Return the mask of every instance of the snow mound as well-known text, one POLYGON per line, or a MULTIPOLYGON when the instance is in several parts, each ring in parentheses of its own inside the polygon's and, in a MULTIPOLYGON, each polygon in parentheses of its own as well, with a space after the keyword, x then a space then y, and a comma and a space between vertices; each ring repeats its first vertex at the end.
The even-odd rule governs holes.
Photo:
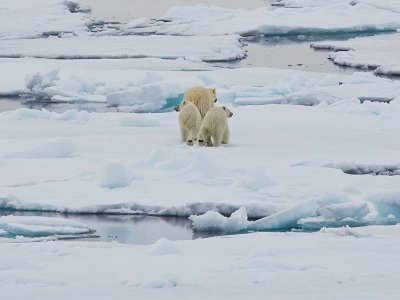
POLYGON ((110 189, 127 187, 133 180, 129 174, 128 170, 126 169, 124 165, 117 161, 112 161, 105 164, 102 168, 100 178, 101 176, 101 186, 110 189))
POLYGON ((259 169, 255 169, 247 173, 245 177, 242 181, 242 185, 246 188, 253 191, 257 191, 263 188, 274 184, 274 181, 268 176, 264 170, 259 169))
POLYGON ((152 255, 181 255, 182 251, 171 241, 165 238, 162 238, 157 241, 156 241, 151 250, 152 255))
POLYGON ((94 231, 86 225, 82 223, 75 221, 62 218, 50 217, 45 217, 15 216, 0 216, 0 228, 3 232, 2 236, 11 237, 21 236, 24 237, 40 237, 56 235, 78 235, 91 233, 94 231))
POLYGON ((188 168, 187 171, 188 176, 190 177, 192 182, 197 182, 201 183, 205 185, 217 186, 228 185, 232 183, 232 181, 229 177, 229 175, 212 157, 212 156, 202 151, 197 151, 194 156, 191 164, 188 168))

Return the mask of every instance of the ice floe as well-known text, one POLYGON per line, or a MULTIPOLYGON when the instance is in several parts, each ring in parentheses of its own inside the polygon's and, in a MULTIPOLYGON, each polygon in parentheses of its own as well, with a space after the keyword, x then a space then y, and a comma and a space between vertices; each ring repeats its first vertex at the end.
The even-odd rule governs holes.
POLYGON ((0 222, 1 236, 13 238, 20 236, 21 237, 29 237, 34 238, 52 236, 74 236, 92 233, 94 231, 83 223, 62 218, 50 217, 26 216, 14 216, 11 215, 7 216, 0 216, 0 222))
POLYGON ((183 35, 216 35, 237 33, 243 35, 256 35, 260 34, 271 35, 350 32, 377 31, 394 31, 400 27, 398 13, 390 10, 385 10, 368 3, 361 2, 356 5, 352 5, 347 1, 326 1, 324 5, 296 8, 280 8, 272 11, 265 8, 261 8, 253 10, 239 9, 229 9, 220 7, 200 5, 192 6, 181 6, 173 7, 161 18, 169 22, 160 21, 137 29, 133 32, 140 33, 174 34, 183 35))
POLYGON ((380 75, 395 75, 400 76, 400 55, 398 50, 400 46, 400 34, 396 34, 372 36, 370 37, 355 38, 345 41, 322 42, 314 43, 311 46, 316 49, 329 49, 333 50, 329 56, 333 62, 339 65, 365 69, 373 69, 375 74, 380 75))
POLYGON ((37 39, 11 39, 2 41, 0 48, 0 57, 16 58, 21 57, 27 57, 67 59, 124 58, 142 58, 149 57, 169 59, 176 59, 181 57, 191 61, 226 61, 239 59, 244 57, 245 53, 237 36, 224 36, 220 37, 206 36, 193 36, 189 37, 175 36, 156 36, 152 35, 146 36, 128 35, 126 36, 102 36, 98 37, 88 36, 81 36, 60 38, 52 37, 37 39))
POLYGON ((332 104, 345 100, 357 98, 360 102, 376 101, 389 102, 395 99, 399 94, 400 86, 399 82, 386 79, 379 79, 369 73, 355 73, 351 75, 338 75, 263 68, 251 68, 218 70, 211 68, 206 71, 168 71, 132 69, 123 66, 117 62, 114 66, 107 61, 103 64, 97 65, 86 60, 80 65, 75 63, 62 61, 57 63, 51 60, 24 59, 20 61, 15 59, 0 60, 1 69, 0 73, 4 75, 4 82, 0 83, 0 95, 14 97, 23 95, 32 99, 41 99, 51 102, 69 102, 73 103, 98 102, 117 107, 120 111, 131 112, 158 112, 171 110, 182 100, 183 92, 191 86, 202 85, 218 88, 218 98, 221 104, 250 105, 279 104, 294 104, 311 106, 321 104, 332 104), (12 65, 14 69, 10 72, 7 68, 12 65))
POLYGON ((0 39, 4 42, 9 39, 22 38, 34 38, 53 35, 58 36, 66 33, 75 34, 84 33, 89 30, 87 26, 91 23, 89 14, 79 11, 78 1, 72 0, 38 0, 33 2, 21 0, 12 0, 14 1, 0 0, 0 10, 2 14, 0 21, 0 39))
POLYGON ((6 298, 25 299, 31 295, 46 293, 50 290, 62 299, 93 297, 108 298, 131 299, 133 294, 140 298, 153 299, 175 299, 181 292, 193 299, 215 298, 224 299, 241 299, 249 295, 258 298, 266 297, 292 299, 326 298, 327 290, 332 298, 365 299, 375 299, 382 296, 381 286, 385 288, 385 299, 394 300, 398 298, 397 283, 400 277, 396 263, 400 249, 400 226, 369 226, 362 228, 349 228, 325 229, 315 233, 260 233, 184 241, 171 241, 162 239, 151 245, 130 245, 114 243, 88 242, 77 241, 36 243, 0 243, 2 253, 0 260, 2 296, 6 298), (309 282, 315 283, 311 289, 309 282))
MULTIPOLYGON (((248 225, 245 230, 275 230, 286 228, 318 229, 324 226, 336 227, 345 225, 394 224, 400 217, 398 196, 399 176, 350 175, 342 171, 348 162, 358 165, 398 165, 398 140, 394 138, 398 134, 399 122, 396 116, 399 112, 398 98, 388 103, 366 101, 362 103, 356 98, 344 99, 328 105, 306 106, 278 105, 240 106, 232 107, 236 117, 230 119, 232 143, 218 149, 195 147, 189 148, 179 142, 178 115, 174 112, 141 115, 120 113, 93 113, 69 111, 62 114, 24 109, 0 114, 1 136, 0 162, 1 166, 1 207, 5 209, 46 210, 65 212, 116 213, 136 213, 181 216, 199 215, 212 211, 224 215, 213 219, 224 224, 226 218, 243 206, 249 218, 263 218, 248 225)), ((387 80, 373 77, 371 84, 379 88, 379 82, 386 84, 387 80)), ((372 78, 356 77, 353 82, 363 82, 372 78)), ((230 222, 216 227, 234 226, 230 222)), ((348 84, 344 82, 338 89, 348 84)), ((228 80, 235 81, 234 76, 228 80)))

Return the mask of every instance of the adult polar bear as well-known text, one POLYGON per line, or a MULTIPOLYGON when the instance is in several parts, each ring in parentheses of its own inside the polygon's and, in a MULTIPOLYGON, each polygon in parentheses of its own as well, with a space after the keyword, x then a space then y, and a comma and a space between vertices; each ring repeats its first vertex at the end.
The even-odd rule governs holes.
MULTIPOLYGON (((216 90, 215 88, 208 88, 199 86, 195 86, 187 90, 184 95, 183 100, 185 102, 191 102, 195 104, 198 108, 200 112, 202 121, 203 120, 207 112, 213 107, 215 102, 217 101, 216 90)), ((180 110, 179 105, 175 108, 176 112, 180 110)))
POLYGON ((233 114, 229 109, 224 106, 220 107, 214 107, 209 110, 203 120, 201 124, 199 132, 197 137, 199 146, 212 146, 217 147, 223 144, 229 143, 230 133, 227 119, 231 117, 233 114))

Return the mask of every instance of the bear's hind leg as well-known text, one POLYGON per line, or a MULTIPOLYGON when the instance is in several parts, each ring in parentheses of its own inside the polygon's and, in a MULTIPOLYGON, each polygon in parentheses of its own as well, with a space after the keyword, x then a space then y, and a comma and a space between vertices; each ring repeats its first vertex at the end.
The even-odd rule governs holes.
POLYGON ((222 139, 222 135, 218 133, 216 133, 213 137, 213 143, 212 143, 214 147, 219 147, 221 145, 222 139))
POLYGON ((222 144, 228 144, 229 142, 230 134, 229 127, 226 127, 226 128, 223 134, 222 139, 222 144))
POLYGON ((182 127, 180 129, 181 138, 182 142, 186 142, 188 135, 187 131, 182 127))

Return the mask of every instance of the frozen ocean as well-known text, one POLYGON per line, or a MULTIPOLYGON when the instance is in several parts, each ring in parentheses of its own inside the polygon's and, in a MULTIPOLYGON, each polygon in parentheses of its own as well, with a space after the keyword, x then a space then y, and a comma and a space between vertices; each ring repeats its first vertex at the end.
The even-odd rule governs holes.
POLYGON ((400 274, 400 139, 400 0, 257 0, 247 1, 211 0, 131 1, 83 0, 0 0, 0 232, 0 299, 250 299, 398 299, 400 274), (234 114, 229 120, 230 142, 219 147, 188 146, 180 138, 178 114, 173 108, 183 101, 185 91, 194 86, 216 88, 216 106, 227 106, 234 114))

